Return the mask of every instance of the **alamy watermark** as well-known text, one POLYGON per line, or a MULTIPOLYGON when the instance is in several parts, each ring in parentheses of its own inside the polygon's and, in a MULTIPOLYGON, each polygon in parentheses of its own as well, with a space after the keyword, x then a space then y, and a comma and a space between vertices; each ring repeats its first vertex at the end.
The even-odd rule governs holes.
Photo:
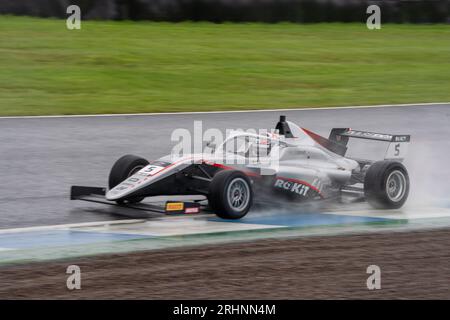
MULTIPOLYGON (((81 8, 77 5, 71 5, 66 8, 66 13, 70 15, 66 21, 66 25, 68 30, 81 30, 81 8)), ((366 13, 370 15, 366 21, 366 25, 369 30, 381 29, 381 8, 377 5, 371 5, 366 8, 366 13)))
POLYGON ((67 289, 72 290, 80 290, 81 288, 81 270, 79 266, 75 265, 69 265, 66 270, 66 274, 70 274, 70 275, 67 279, 66 283, 67 289))
POLYGON ((381 289, 381 270, 379 266, 375 265, 369 265, 367 268, 366 273, 371 275, 367 278, 366 285, 369 290, 377 290, 381 289))
POLYGON ((377 5, 371 5, 367 7, 366 13, 371 15, 367 18, 366 24, 368 29, 371 30, 377 29, 381 29, 381 10, 379 6, 377 5))
POLYGON ((66 25, 68 30, 77 30, 81 29, 81 10, 79 6, 75 5, 71 5, 67 7, 66 13, 71 15, 67 18, 66 23, 66 25))

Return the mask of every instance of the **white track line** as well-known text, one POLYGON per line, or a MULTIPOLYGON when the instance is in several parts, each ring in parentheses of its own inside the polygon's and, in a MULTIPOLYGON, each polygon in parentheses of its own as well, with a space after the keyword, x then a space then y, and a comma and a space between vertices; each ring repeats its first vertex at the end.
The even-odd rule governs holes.
POLYGON ((20 228, 4 229, 0 229, 0 235, 2 234, 19 233, 37 231, 41 231, 60 230, 73 228, 88 227, 94 227, 108 225, 130 224, 135 223, 139 223, 147 220, 141 219, 126 219, 124 220, 103 221, 97 222, 78 223, 70 224, 65 224, 44 226, 26 227, 20 228))
MULTIPOLYGON (((124 220, 100 221, 68 224, 50 225, 39 226, 25 227, 6 229, 0 229, 0 235, 4 234, 17 233, 40 231, 62 230, 92 227, 111 226, 115 226, 124 224, 128 224, 143 223, 148 221, 148 219, 122 219, 124 220)), ((189 215, 174 215, 172 216, 164 216, 154 219, 157 220, 164 220, 168 219, 176 221, 178 219, 182 219, 187 217, 189 215)), ((198 214, 189 216, 191 218, 198 218, 207 217, 211 216, 211 214, 198 214)))
POLYGON ((239 113, 273 112, 284 111, 314 111, 327 110, 350 109, 379 108, 399 107, 422 106, 450 105, 450 102, 438 102, 436 103, 425 103, 403 104, 373 105, 352 106, 330 107, 315 107, 272 109, 239 110, 219 111, 205 111, 183 112, 172 112, 150 113, 139 113, 117 114, 96 114, 74 115, 59 115, 37 116, 6 116, 0 117, 0 119, 19 119, 64 118, 77 118, 100 117, 113 117, 136 116, 153 116, 176 115, 214 114, 239 113))

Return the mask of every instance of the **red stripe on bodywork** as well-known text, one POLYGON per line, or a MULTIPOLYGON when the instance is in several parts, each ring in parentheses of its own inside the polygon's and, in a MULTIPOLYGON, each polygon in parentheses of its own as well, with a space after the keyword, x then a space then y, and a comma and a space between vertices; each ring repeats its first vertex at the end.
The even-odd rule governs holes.
POLYGON ((181 163, 186 161, 189 160, 194 160, 194 158, 193 157, 189 157, 191 158, 181 159, 172 163, 163 169, 158 172, 159 173, 166 170, 167 169, 181 163))
POLYGON ((324 147, 328 149, 331 141, 330 140, 315 133, 307 129, 303 128, 302 129, 303 131, 311 137, 314 141, 318 143, 324 147))
POLYGON ((229 166, 217 163, 212 163, 214 164, 209 164, 215 167, 220 168, 226 170, 239 170, 246 174, 246 175, 254 177, 259 177, 261 176, 257 173, 250 171, 245 171, 229 166))
POLYGON ((151 176, 147 176, 144 180, 146 180, 150 179, 150 177, 158 176, 161 172, 165 171, 170 168, 187 160, 192 160, 194 159, 192 156, 191 158, 181 159, 172 163, 165 167, 155 174, 151 176))

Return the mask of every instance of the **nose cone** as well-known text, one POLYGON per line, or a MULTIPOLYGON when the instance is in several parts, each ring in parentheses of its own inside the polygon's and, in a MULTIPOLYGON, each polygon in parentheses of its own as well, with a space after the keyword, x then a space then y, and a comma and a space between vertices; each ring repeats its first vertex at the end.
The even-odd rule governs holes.
POLYGON ((112 201, 121 199, 133 192, 136 188, 136 186, 132 184, 127 182, 127 180, 125 180, 125 181, 111 189, 107 191, 106 195, 105 196, 107 200, 111 200, 112 201))
POLYGON ((120 192, 117 191, 115 187, 107 192, 105 196, 107 200, 111 200, 112 201, 117 200, 121 197, 120 192))

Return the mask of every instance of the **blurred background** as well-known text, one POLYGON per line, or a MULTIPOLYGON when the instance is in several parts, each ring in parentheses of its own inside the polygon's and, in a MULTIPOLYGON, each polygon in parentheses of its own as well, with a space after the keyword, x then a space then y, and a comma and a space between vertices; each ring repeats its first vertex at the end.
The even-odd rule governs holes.
POLYGON ((81 7, 84 19, 110 19, 121 20, 125 19, 138 20, 171 21, 201 21, 222 22, 226 21, 241 22, 278 22, 282 21, 297 22, 361 22, 366 18, 365 9, 372 4, 376 4, 382 9, 384 22, 437 23, 449 22, 449 1, 445 0, 1 0, 0 5, 0 12, 45 17, 65 17, 65 9, 71 4, 75 4, 81 7))
POLYGON ((450 55, 449 0, 147 0, 0 0, 0 115, 28 115, 194 111, 333 106, 450 101, 450 55), (67 7, 75 3, 81 7, 81 30, 66 29, 67 7), (381 30, 369 30, 366 25, 368 5, 377 4, 381 9, 381 30))

